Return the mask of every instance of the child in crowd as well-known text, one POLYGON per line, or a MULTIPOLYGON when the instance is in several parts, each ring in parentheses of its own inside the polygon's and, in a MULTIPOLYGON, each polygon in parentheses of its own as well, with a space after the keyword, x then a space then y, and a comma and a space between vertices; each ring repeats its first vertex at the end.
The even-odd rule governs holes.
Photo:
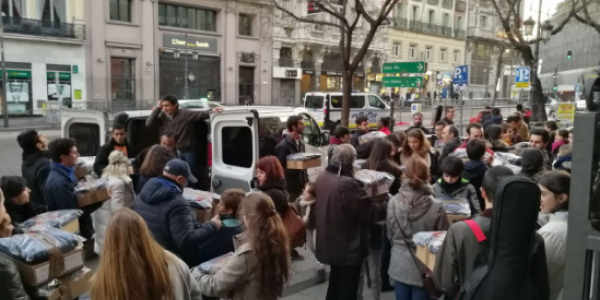
POLYGON ((569 131, 564 129, 561 129, 556 132, 555 139, 554 143, 552 143, 552 150, 551 148, 552 155, 556 157, 562 145, 569 144, 569 131))
POLYGON ((450 156, 443 160, 441 168, 442 168, 443 176, 433 185, 434 197, 441 200, 466 200, 469 204, 470 211, 472 216, 480 214, 482 210, 475 188, 470 184, 468 180, 461 177, 464 170, 464 162, 459 158, 450 156))
POLYGON ((514 144, 513 141, 513 137, 514 131, 510 125, 505 123, 503 123, 502 126, 502 141, 504 141, 508 146, 512 146, 514 144))
POLYGON ((572 144, 566 144, 562 146, 561 146, 557 154, 556 159, 553 164, 553 169, 571 171, 572 154, 573 150, 572 144))
MULTIPOLYGON (((316 197, 315 184, 312 182, 308 182, 305 186, 302 196, 297 199, 295 204, 302 217, 303 220, 306 225, 307 235, 307 245, 308 249, 316 255, 316 214, 315 210, 316 206, 316 197)), ((325 280, 325 265, 319 263, 317 271, 318 271, 318 275, 321 280, 325 280)))
POLYGON ((241 189, 228 189, 223 192, 221 196, 220 202, 217 208, 218 213, 223 225, 213 238, 212 238, 206 243, 200 246, 198 253, 198 264, 202 263, 216 257, 235 251, 233 240, 234 237, 243 231, 242 223, 239 218, 239 208, 243 199, 246 195, 241 189))

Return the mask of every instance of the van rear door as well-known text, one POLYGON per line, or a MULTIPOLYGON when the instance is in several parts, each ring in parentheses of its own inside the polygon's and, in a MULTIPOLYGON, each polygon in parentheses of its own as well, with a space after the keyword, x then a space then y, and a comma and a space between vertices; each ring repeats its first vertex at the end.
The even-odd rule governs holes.
POLYGON ((220 113, 212 114, 211 119, 212 155, 212 167, 211 184, 213 192, 221 194, 226 190, 232 188, 242 189, 243 191, 248 192, 254 187, 253 183, 256 177, 256 167, 259 157, 258 120, 259 120, 258 112, 254 110, 227 110, 220 113))
POLYGON ((96 155, 101 145, 105 143, 106 139, 108 119, 108 115, 104 112, 99 111, 76 109, 61 109, 61 134, 63 138, 71 138, 77 141, 77 148, 80 154, 88 169, 92 168, 96 155))
POLYGON ((304 107, 308 110, 318 123, 320 126, 324 126, 326 118, 326 94, 315 94, 307 93, 305 96, 304 107))

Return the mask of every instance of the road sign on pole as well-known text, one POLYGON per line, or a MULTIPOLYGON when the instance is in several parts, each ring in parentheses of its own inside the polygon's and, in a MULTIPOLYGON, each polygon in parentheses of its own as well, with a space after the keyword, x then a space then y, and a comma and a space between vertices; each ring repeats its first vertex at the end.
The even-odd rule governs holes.
POLYGON ((383 74, 392 74, 413 73, 424 73, 426 70, 426 63, 422 61, 416 62, 391 62, 383 64, 383 74))
POLYGON ((516 88, 529 88, 530 86, 530 68, 528 67, 517 67, 516 71, 515 82, 516 88))
POLYGON ((408 87, 421 88, 423 84, 423 79, 421 76, 415 77, 389 77, 385 76, 387 77, 383 77, 383 86, 387 88, 404 87, 408 87))
POLYGON ((468 85, 469 76, 468 75, 468 66, 466 65, 461 65, 463 66, 458 66, 454 68, 453 83, 456 85, 468 85))

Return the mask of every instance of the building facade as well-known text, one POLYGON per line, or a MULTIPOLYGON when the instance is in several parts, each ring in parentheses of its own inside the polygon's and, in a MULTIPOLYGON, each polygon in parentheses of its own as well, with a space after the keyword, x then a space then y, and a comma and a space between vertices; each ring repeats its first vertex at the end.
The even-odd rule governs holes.
MULTIPOLYGON (((342 81, 342 68, 339 45, 341 37, 341 32, 338 27, 299 22, 279 10, 275 10, 273 33, 273 83, 272 96, 274 104, 285 105, 301 105, 301 99, 307 93, 313 91, 341 91, 342 85, 349 84, 342 81)), ((378 91, 381 86, 381 77, 375 75, 380 73, 383 60, 386 40, 384 30, 379 30, 369 47, 367 52, 357 70, 351 83, 354 90, 362 92, 367 91, 378 91)), ((336 18, 324 12, 308 14, 309 1, 281 1, 282 6, 297 16, 310 18, 314 20, 335 23, 340 23, 336 18)), ((368 24, 361 20, 355 31, 352 55, 354 55, 362 45, 368 29, 368 24)), ((342 12, 341 1, 338 6, 334 1, 331 6, 342 12)))
POLYGON ((175 94, 181 99, 194 99, 205 98, 225 104, 234 105, 249 101, 266 104, 271 103, 271 18, 267 1, 250 1, 188 0, 101 0, 88 2, 87 13, 89 41, 86 47, 89 89, 88 98, 92 100, 129 101, 133 100, 154 101, 167 94, 175 94))
POLYGON ((388 31, 388 48, 386 62, 399 62, 424 61, 428 64, 424 76, 424 84, 420 87, 405 87, 393 90, 402 96, 418 94, 422 97, 432 97, 442 94, 445 87, 450 84, 450 80, 455 66, 464 64, 465 46, 466 1, 458 0, 401 0, 393 10, 391 19, 392 23, 388 31))
POLYGON ((22 115, 39 115, 44 113, 47 107, 71 106, 72 102, 85 99, 86 87, 85 75, 86 71, 84 46, 86 39, 85 33, 83 1, 75 0, 40 0, 36 1, 22 0, 7 0, 2 2, 2 9, 4 32, 5 58, 7 74, 7 83, 0 86, 6 90, 8 113, 22 115))

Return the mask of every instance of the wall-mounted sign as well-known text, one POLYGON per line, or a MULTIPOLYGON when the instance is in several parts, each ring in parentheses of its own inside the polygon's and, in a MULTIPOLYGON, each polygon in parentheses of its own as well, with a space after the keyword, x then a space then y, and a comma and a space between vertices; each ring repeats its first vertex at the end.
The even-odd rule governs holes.
POLYGON ((73 65, 72 68, 72 73, 74 74, 78 74, 79 72, 79 70, 78 65, 73 65))
MULTIPOLYGON (((70 73, 60 72, 59 75, 59 81, 70 81, 71 79, 71 75, 70 73)), ((47 72, 47 80, 55 80, 56 76, 55 78, 57 72, 47 72)))
POLYGON ((285 70, 285 76, 288 77, 297 77, 298 75, 298 71, 295 69, 289 69, 285 70))
POLYGON ((321 73, 322 75, 333 76, 341 76, 344 74, 340 71, 322 71, 321 73))
POLYGON ((302 72, 303 74, 314 75, 315 73, 315 71, 313 70, 303 70, 302 72))
POLYGON ((354 77, 365 77, 365 74, 361 72, 356 72, 354 75, 354 77))
MULTIPOLYGON (((12 70, 7 70, 7 77, 11 79, 30 79, 31 77, 31 71, 12 70)), ((1 75, 1 71, 0 73, 1 75)))
POLYGON ((302 70, 293 68, 285 67, 274 67, 273 69, 273 73, 272 77, 274 78, 287 79, 301 79, 302 77, 302 70))
POLYGON ((198 50, 214 52, 218 52, 217 46, 218 38, 203 37, 191 36, 187 36, 187 46, 186 43, 186 37, 173 35, 163 34, 163 46, 166 48, 179 48, 177 49, 186 48, 192 50, 198 50))

